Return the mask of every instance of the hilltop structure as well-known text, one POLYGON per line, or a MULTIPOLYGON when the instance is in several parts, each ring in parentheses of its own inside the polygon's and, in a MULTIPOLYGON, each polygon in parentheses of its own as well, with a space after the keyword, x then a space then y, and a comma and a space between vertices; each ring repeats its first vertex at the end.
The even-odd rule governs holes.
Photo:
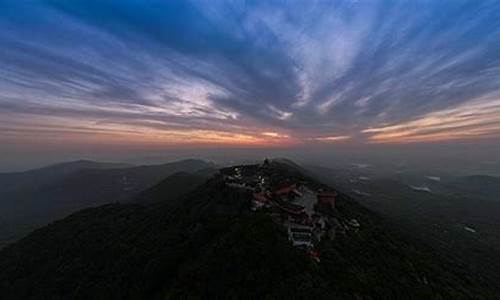
POLYGON ((360 206, 346 195, 315 181, 298 167, 285 161, 274 160, 265 165, 239 166, 223 170, 181 198, 165 201, 171 194, 172 182, 164 180, 144 195, 141 204, 112 204, 84 210, 35 231, 24 239, 0 250, 0 289, 3 299, 189 299, 216 299, 237 298, 266 299, 390 299, 397 297, 404 299, 497 299, 498 289, 483 280, 462 265, 449 263, 449 258, 434 255, 411 238, 402 236, 381 218, 360 206))
POLYGON ((335 208, 337 194, 335 190, 312 185, 291 174, 283 173, 281 167, 279 173, 273 166, 273 162, 266 159, 262 164, 236 166, 220 170, 224 183, 230 187, 249 191, 250 210, 254 212, 262 212, 270 215, 275 222, 284 226, 293 245, 314 254, 313 259, 319 262, 319 253, 316 249, 316 245, 324 238, 334 239, 336 232, 345 233, 346 230, 358 230, 361 225, 356 219, 349 220, 340 218, 335 208))

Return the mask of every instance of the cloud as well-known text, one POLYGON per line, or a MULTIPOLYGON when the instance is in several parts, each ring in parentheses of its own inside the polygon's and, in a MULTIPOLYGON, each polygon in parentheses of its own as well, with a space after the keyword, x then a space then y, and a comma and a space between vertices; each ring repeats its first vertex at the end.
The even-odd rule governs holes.
POLYGON ((479 98, 459 105, 455 107, 426 114, 414 120, 390 125, 382 127, 365 129, 361 132, 368 134, 370 142, 379 143, 396 143, 440 141, 455 140, 473 138, 500 138, 500 95, 494 95, 479 98))
POLYGON ((351 136, 327 136, 325 137, 318 137, 314 138, 314 140, 322 142, 334 142, 345 141, 351 139, 351 136))
POLYGON ((0 15, 0 112, 1 131, 9 130, 11 138, 39 128, 53 136, 65 132, 76 139, 85 135, 130 134, 135 141, 140 134, 160 137, 147 140, 176 143, 187 141, 204 143, 229 142, 255 144, 316 141, 331 142, 349 139, 356 142, 421 142, 445 139, 497 138, 496 99, 488 96, 500 92, 500 4, 496 1, 464 2, 370 2, 340 1, 274 2, 152 1, 147 3, 133 0, 104 2, 91 0, 29 2, 7 0, 0 15), (75 128, 82 129, 76 137, 75 128))
POLYGON ((262 135, 267 137, 276 138, 289 138, 289 135, 285 134, 283 134, 275 132, 263 132, 262 135))

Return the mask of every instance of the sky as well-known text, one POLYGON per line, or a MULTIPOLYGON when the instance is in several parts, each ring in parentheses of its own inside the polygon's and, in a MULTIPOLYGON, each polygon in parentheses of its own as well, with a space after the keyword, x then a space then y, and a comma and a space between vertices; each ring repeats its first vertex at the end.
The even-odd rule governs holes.
POLYGON ((386 149, 408 145, 419 148, 438 143, 445 143, 452 149, 465 143, 498 148, 500 137, 500 2, 484 0, 405 1, 238 1, 56 0, 38 1, 1 0, 0 21, 0 154, 0 166, 27 160, 57 159, 63 155, 106 154, 169 149, 298 149, 344 147, 351 149, 386 149))

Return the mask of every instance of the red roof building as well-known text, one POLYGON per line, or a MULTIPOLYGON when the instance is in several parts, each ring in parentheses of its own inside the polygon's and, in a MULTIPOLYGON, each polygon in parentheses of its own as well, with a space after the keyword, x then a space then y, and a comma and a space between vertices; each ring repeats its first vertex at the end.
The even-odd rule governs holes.
POLYGON ((315 261, 319 263, 320 261, 320 255, 318 251, 315 251, 313 250, 309 252, 309 256, 315 261))
POLYGON ((258 193, 253 193, 254 202, 255 201, 256 201, 264 203, 268 202, 269 200, 266 195, 262 192, 258 193))
POLYGON ((287 185, 280 187, 274 191, 274 194, 279 196, 284 195, 286 195, 294 191, 296 187, 295 184, 290 184, 292 185, 287 185))
POLYGON ((336 192, 319 192, 317 195, 317 199, 319 204, 325 204, 335 206, 335 202, 337 194, 336 192))
POLYGON ((284 185, 278 188, 274 191, 274 194, 278 196, 288 195, 292 193, 296 195, 297 196, 302 196, 302 195, 297 189, 297 188, 296 184, 287 184, 289 185, 284 185))
POLYGON ((303 211, 299 213, 291 215, 292 219, 292 222, 295 223, 303 225, 312 227, 313 225, 313 223, 308 214, 303 211))
POLYGON ((294 204, 281 201, 277 200, 274 200, 273 202, 277 207, 286 212, 293 215, 299 215, 303 213, 304 213, 304 207, 299 205, 294 204))

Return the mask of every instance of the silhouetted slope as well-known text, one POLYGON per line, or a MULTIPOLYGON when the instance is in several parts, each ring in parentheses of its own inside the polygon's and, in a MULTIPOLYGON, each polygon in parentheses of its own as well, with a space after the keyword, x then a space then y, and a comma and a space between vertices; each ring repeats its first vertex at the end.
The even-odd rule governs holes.
POLYGON ((0 223, 5 225, 0 228, 0 248, 5 243, 30 231, 35 227, 83 208, 100 205, 112 202, 128 202, 144 190, 153 186, 168 176, 180 172, 187 172, 194 173, 212 168, 213 164, 198 160, 183 160, 175 162, 158 165, 126 167, 120 164, 110 164, 85 161, 81 161, 60 164, 40 169, 20 173, 4 174, 0 175, 0 223))
POLYGON ((213 165, 200 160, 185 160, 176 162, 158 165, 144 166, 140 166, 128 168, 102 170, 90 169, 80 171, 72 174, 66 177, 62 181, 46 186, 44 190, 56 199, 63 198, 67 199, 69 195, 74 194, 82 196, 82 200, 92 199, 105 203, 112 199, 115 201, 127 201, 132 199, 139 193, 155 185, 167 177, 179 172, 193 173, 207 168, 213 165))
POLYGON ((216 230, 222 230, 212 218, 216 218, 217 212, 224 212, 225 216, 241 213, 244 207, 241 195, 225 188, 216 182, 211 182, 195 191, 175 208, 164 209, 128 204, 113 204, 85 210, 37 230, 33 234, 6 248, 0 252, 0 267, 3 271, 0 275, 0 289, 8 299, 42 298, 61 299, 78 296, 86 298, 127 298, 136 299, 140 295, 144 297, 155 295, 160 296, 163 287, 176 277, 176 269, 183 261, 200 254, 201 246, 210 242, 216 235, 216 230))
POLYGON ((167 299, 184 299, 190 297, 216 299, 236 297, 237 298, 260 299, 268 298, 291 299, 305 298, 316 299, 325 298, 324 281, 316 266, 303 252, 291 247, 281 229, 266 216, 262 215, 255 216, 243 216, 235 219, 212 221, 213 226, 221 228, 216 232, 219 234, 213 242, 205 245, 201 254, 181 266, 170 288, 166 290, 167 299))
MULTIPOLYGON (((316 264, 303 252, 291 246, 281 225, 275 224, 266 214, 249 212, 248 192, 227 187, 217 175, 181 199, 173 206, 168 204, 151 206, 115 204, 84 210, 40 229, 18 242, 0 251, 0 289, 4 299, 76 298, 85 299, 126 299, 239 298, 385 299, 392 298, 435 299, 493 298, 497 290, 473 276, 462 265, 449 263, 445 258, 436 256, 410 238, 405 238, 389 224, 342 194, 337 202, 339 218, 356 218, 362 224, 358 232, 350 231, 339 235, 332 241, 326 240, 320 244, 322 263, 316 264)), ((274 163, 273 172, 304 180, 308 180, 289 168, 274 163)))
POLYGON ((206 181, 207 177, 201 175, 197 175, 184 172, 178 172, 166 178, 156 185, 140 193, 136 198, 136 202, 145 204, 150 203, 168 202, 169 203, 175 202, 178 198, 190 192, 206 181))
POLYGON ((86 160, 79 160, 77 161, 67 162, 56 164, 41 168, 22 172, 4 173, 0 173, 0 195, 8 195, 8 193, 13 193, 28 189, 34 190, 47 184, 49 184, 57 181, 72 173, 87 169, 114 169, 131 167, 130 165, 118 163, 112 163, 98 162, 86 160))

